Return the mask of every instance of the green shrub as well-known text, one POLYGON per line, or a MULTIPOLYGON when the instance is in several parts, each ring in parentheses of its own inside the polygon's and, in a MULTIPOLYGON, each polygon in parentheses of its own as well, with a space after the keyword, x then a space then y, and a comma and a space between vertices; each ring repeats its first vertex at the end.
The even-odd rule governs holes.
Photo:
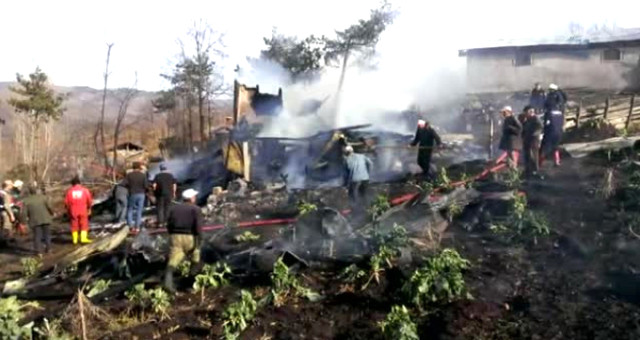
POLYGON ((30 338, 32 325, 21 327, 19 324, 20 320, 25 317, 23 310, 27 307, 38 307, 38 304, 34 302, 24 303, 19 302, 15 296, 0 299, 0 339, 15 339, 30 338))
POLYGON ((105 291, 109 288, 111 284, 111 280, 105 280, 101 279, 99 280, 93 281, 89 286, 89 291, 88 289, 87 297, 92 297, 97 295, 105 291))
POLYGON ((22 273, 24 277, 32 277, 37 274, 38 271, 42 265, 42 263, 41 258, 37 257, 30 257, 28 258, 23 258, 21 259, 22 269, 22 273))
POLYGON ((272 286, 271 293, 273 300, 275 306, 282 306, 288 298, 296 296, 299 297, 304 297, 312 301, 319 300, 320 296, 308 288, 303 286, 295 276, 290 271, 287 265, 282 260, 281 256, 276 262, 271 276, 272 286))
POLYGON ((231 274, 231 270, 226 263, 217 263, 213 265, 208 264, 204 266, 202 273, 197 275, 194 282, 193 287, 196 290, 200 291, 201 295, 201 301, 204 301, 204 292, 206 288, 210 287, 217 288, 224 285, 228 284, 227 276, 231 274))
POLYGON ((368 212, 371 216, 373 220, 377 220, 380 217, 387 211, 392 207, 387 196, 381 194, 376 196, 376 197, 369 207, 368 212))
POLYGON ((382 331, 385 338, 391 340, 418 340, 417 326, 412 320, 408 309, 403 305, 401 306, 393 306, 391 312, 386 316, 385 320, 378 323, 378 324, 382 331))
POLYGON ((231 340, 238 339, 242 331, 246 329, 255 316, 257 309, 257 303, 250 292, 241 289, 241 297, 240 301, 230 304, 223 312, 223 333, 224 339, 231 340))
POLYGON ((301 201, 300 203, 299 201, 298 207, 299 215, 302 216, 317 210, 317 205, 303 201, 301 201))
POLYGON ((426 264, 421 268, 415 271, 403 287, 404 293, 409 297, 411 302, 420 309, 424 309, 428 304, 437 304, 448 303, 465 297, 469 298, 462 272, 469 267, 469 261, 461 257, 459 253, 453 249, 444 249, 438 254, 426 260, 426 264))
POLYGON ((145 290, 144 283, 136 285, 128 291, 125 294, 130 304, 129 309, 136 308, 143 317, 144 313, 149 310, 153 311, 155 314, 160 315, 162 319, 168 316, 167 311, 170 305, 170 295, 161 288, 157 288, 150 290, 145 290))
POLYGON ((257 235, 249 231, 245 231, 244 233, 235 236, 234 239, 237 243, 250 242, 256 241, 260 239, 260 235, 257 235))

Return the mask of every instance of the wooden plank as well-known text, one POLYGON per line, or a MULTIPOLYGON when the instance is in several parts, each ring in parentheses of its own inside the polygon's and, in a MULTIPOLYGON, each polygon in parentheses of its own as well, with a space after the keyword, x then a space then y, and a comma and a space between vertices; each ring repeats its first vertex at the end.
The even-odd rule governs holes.
POLYGON ((624 127, 628 129, 630 122, 630 120, 632 115, 635 102, 635 94, 631 96, 629 112, 627 117, 627 121, 624 127))
POLYGON ((244 170, 243 172, 245 181, 249 182, 251 179, 250 168, 251 170, 251 156, 249 152, 249 143, 247 142, 243 142, 242 145, 243 162, 244 170))

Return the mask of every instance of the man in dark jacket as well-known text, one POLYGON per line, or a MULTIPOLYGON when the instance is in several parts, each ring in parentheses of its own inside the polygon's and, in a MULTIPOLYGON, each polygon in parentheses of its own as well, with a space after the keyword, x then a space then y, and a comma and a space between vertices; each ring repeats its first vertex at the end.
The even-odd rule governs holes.
POLYGON ((503 150, 502 155, 496 160, 496 164, 503 162, 508 158, 510 167, 517 168, 518 163, 519 153, 522 148, 522 139, 521 141, 522 126, 519 120, 513 115, 512 108, 509 106, 505 106, 501 111, 503 118, 503 128, 502 135, 500 140, 499 149, 503 150))
POLYGON ((529 105, 535 110, 537 114, 543 114, 544 110, 545 101, 546 95, 540 84, 537 82, 531 92, 530 97, 529 105))
POLYGON ((531 106, 527 106, 523 109, 525 115, 522 134, 523 146, 523 153, 525 165, 525 175, 530 176, 537 176, 539 169, 539 158, 540 138, 543 128, 543 124, 539 117, 537 116, 535 108, 531 106))
POLYGON ((166 214, 172 201, 174 200, 177 187, 177 182, 173 175, 167 171, 166 165, 162 164, 160 166, 161 173, 157 174, 154 179, 153 182, 154 195, 156 199, 157 221, 160 227, 164 226, 166 214))
POLYGON ((198 268, 200 263, 200 246, 203 218, 201 210, 195 203, 198 192, 192 189, 187 189, 182 193, 183 203, 174 205, 170 208, 167 220, 167 229, 170 236, 170 249, 169 258, 165 274, 164 283, 165 288, 171 292, 175 292, 175 288, 173 280, 173 274, 178 266, 187 254, 191 254, 192 268, 198 268))
POLYGON ((549 91, 546 98, 545 105, 543 137, 540 153, 540 167, 545 158, 549 158, 553 153, 554 159, 555 166, 560 166, 560 154, 559 147, 562 138, 564 125, 564 113, 567 97, 565 93, 559 89, 557 85, 553 84, 550 84, 549 91))
POLYGON ((142 170, 142 164, 139 162, 134 162, 132 171, 125 176, 125 185, 129 193, 129 197, 127 209, 127 222, 134 232, 138 231, 142 223, 142 213, 145 203, 146 192, 149 187, 149 184, 147 176, 142 170), (135 220, 134 217, 134 211, 135 213, 135 220))
POLYGON ((430 175, 430 164, 433 150, 442 144, 440 136, 437 133, 425 120, 418 120, 418 127, 413 140, 410 146, 419 146, 417 161, 423 172, 423 174, 427 179, 430 175))
POLYGON ((45 247, 44 252, 49 253, 51 249, 51 234, 50 227, 52 223, 54 213, 46 197, 42 194, 40 194, 35 186, 30 186, 28 189, 29 196, 23 200, 23 215, 33 233, 34 251, 38 254, 42 254, 42 242, 44 238, 45 247))

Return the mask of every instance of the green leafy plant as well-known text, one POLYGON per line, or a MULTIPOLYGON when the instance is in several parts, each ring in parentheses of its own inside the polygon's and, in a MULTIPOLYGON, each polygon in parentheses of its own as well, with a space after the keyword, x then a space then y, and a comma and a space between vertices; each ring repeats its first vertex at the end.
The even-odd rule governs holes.
POLYGON ((128 291, 125 294, 130 304, 130 308, 137 308, 142 316, 144 317, 144 313, 150 309, 152 311, 156 314, 160 315, 162 319, 168 316, 167 310, 170 305, 170 296, 161 288, 157 288, 150 290, 145 290, 143 283, 136 285, 128 291))
POLYGON ((317 210, 317 205, 303 201, 300 201, 298 205, 298 209, 300 217, 301 216, 303 216, 307 214, 317 210))
POLYGON ((304 297, 312 301, 317 301, 321 296, 308 288, 303 286, 299 281, 290 271, 288 266, 283 261, 281 256, 276 262, 271 276, 272 286, 271 293, 273 300, 275 306, 282 306, 289 297, 304 297))
POLYGON ((397 256, 397 250, 385 245, 384 245, 379 248, 378 252, 373 255, 370 259, 369 264, 368 280, 364 284, 361 290, 365 290, 373 280, 379 284, 381 276, 385 269, 393 267, 393 261, 397 256))
POLYGON ((443 250, 438 254, 427 259, 425 265, 413 273, 409 280, 403 287, 403 291, 410 299, 413 304, 422 310, 430 304, 438 304, 447 303, 464 297, 471 298, 470 294, 468 294, 462 272, 470 266, 469 261, 461 257, 459 253, 453 249, 448 248, 443 250))
POLYGON ((223 333, 224 339, 231 340, 238 339, 242 331, 246 329, 255 316, 257 309, 257 303, 254 299, 251 293, 245 290, 240 290, 241 297, 240 301, 230 304, 223 312, 223 333))
POLYGON ((449 206, 447 209, 447 216, 448 218, 450 223, 453 222, 453 219, 460 215, 463 211, 463 209, 461 206, 457 201, 453 201, 449 206))
POLYGON ((105 291, 109 288, 111 284, 110 280, 99 279, 92 282, 89 286, 89 291, 88 289, 87 297, 92 297, 97 295, 105 291))
POLYGON ((520 171, 516 168, 509 168, 506 172, 504 178, 504 183, 510 188, 514 189, 519 188, 522 184, 522 177, 520 171))
POLYGON ((31 277, 35 275, 38 271, 42 265, 42 263, 41 258, 37 257, 30 257, 28 258, 23 258, 21 259, 22 269, 22 273, 24 277, 31 277))
POLYGON ((391 312, 387 314, 385 320, 378 323, 378 324, 382 331, 385 338, 391 340, 418 340, 417 326, 412 320, 408 309, 403 305, 401 306, 393 306, 391 312))
POLYGON ((422 181, 424 182, 420 182, 418 185, 423 192, 427 195, 431 195, 433 193, 434 189, 434 185, 431 183, 427 181, 422 181))
POLYGON ((357 283, 358 284, 367 277, 366 272, 360 268, 355 264, 351 264, 343 269, 338 276, 338 279, 342 281, 343 283, 340 290, 343 292, 351 292, 355 291, 357 283))
POLYGON ((54 322, 49 322, 47 318, 44 318, 42 325, 38 327, 34 327, 34 332, 44 339, 51 340, 73 340, 74 337, 65 332, 62 328, 60 320, 52 321, 54 322))
POLYGON ((218 262, 213 265, 208 264, 204 266, 202 273, 197 275, 194 282, 193 287, 195 290, 199 290, 201 295, 201 302, 204 301, 204 292, 206 288, 210 287, 217 288, 224 285, 228 284, 227 276, 231 274, 231 270, 227 264, 218 262))
POLYGON ((24 303, 19 302, 15 296, 0 299, 0 339, 15 339, 30 338, 33 323, 26 326, 20 326, 19 321, 24 318, 24 309, 28 307, 38 307, 38 304, 34 302, 24 303))
POLYGON ((440 188, 444 190, 450 190, 451 188, 451 180, 448 175, 447 172, 446 168, 442 167, 438 173, 438 174, 435 181, 435 187, 440 188))
POLYGON ((245 231, 245 232, 241 234, 234 237, 234 240, 239 243, 256 241, 260 239, 260 235, 255 234, 249 231, 245 231))
POLYGON ((513 201, 510 209, 511 213, 505 222, 501 224, 493 225, 491 230, 497 233, 501 233, 506 234, 510 232, 519 235, 546 236, 550 234, 550 230, 549 223, 546 217, 541 213, 529 210, 526 198, 524 195, 516 195, 513 201))
POLYGON ((388 210, 392 207, 387 196, 380 193, 374 200, 370 206, 368 212, 371 216, 373 220, 376 220, 384 214, 388 210))
POLYGON ((183 260, 185 261, 180 262, 176 268, 176 270, 182 278, 183 277, 189 277, 191 269, 191 262, 187 260, 183 260))

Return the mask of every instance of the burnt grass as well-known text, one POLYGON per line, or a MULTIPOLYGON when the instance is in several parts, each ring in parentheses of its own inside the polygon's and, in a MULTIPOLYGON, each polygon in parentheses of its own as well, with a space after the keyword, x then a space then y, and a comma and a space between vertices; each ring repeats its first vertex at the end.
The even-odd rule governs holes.
MULTIPOLYGON (((628 208, 622 215, 619 210, 626 196, 622 192, 607 201, 595 194, 607 168, 615 168, 614 177, 620 191, 624 191, 629 171, 603 157, 588 157, 580 159, 565 159, 559 169, 547 164, 544 169, 546 179, 525 182, 520 189, 526 193, 531 209, 542 212, 547 216, 552 230, 549 236, 507 239, 484 228, 470 228, 464 221, 474 214, 474 207, 468 207, 460 221, 455 221, 444 233, 441 246, 454 248, 472 263, 464 279, 474 299, 433 307, 427 316, 415 317, 421 339, 640 339, 640 241, 629 232, 625 217, 634 209, 640 212, 640 206, 628 208)), ((343 283, 337 278, 340 267, 323 270, 301 270, 298 274, 302 282, 324 296, 324 300, 313 302, 294 298, 282 307, 264 306, 240 339, 381 339, 382 335, 377 325, 395 304, 407 303, 400 291, 401 284, 422 261, 418 251, 409 267, 387 271, 378 285, 374 283, 365 291, 343 291, 343 283)), ((217 339, 222 333, 222 313, 225 307, 237 300, 239 289, 247 289, 262 297, 270 290, 268 276, 248 279, 235 279, 230 286, 207 290, 204 304, 200 300, 200 293, 191 293, 189 280, 181 280, 182 293, 176 296, 169 311, 170 319, 162 320, 155 319, 124 330, 104 332, 103 339, 186 339, 190 338, 217 339)), ((126 312, 126 299, 121 297, 98 305, 113 315, 126 312)), ((2 266, 2 277, 14 277, 20 265, 2 266)), ((3 263, 19 263, 19 256, 3 250, 3 263)), ((148 282, 147 286, 158 284, 158 279, 148 282)))

